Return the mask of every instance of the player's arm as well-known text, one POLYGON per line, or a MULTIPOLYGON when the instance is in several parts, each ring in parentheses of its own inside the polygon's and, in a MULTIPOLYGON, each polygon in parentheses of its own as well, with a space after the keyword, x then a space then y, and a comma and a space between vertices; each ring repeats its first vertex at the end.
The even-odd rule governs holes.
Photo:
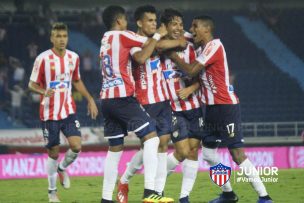
POLYGON ((198 75, 200 71, 201 71, 206 67, 200 63, 196 61, 193 61, 195 62, 189 64, 185 62, 174 52, 170 52, 168 55, 176 64, 178 68, 182 69, 184 71, 189 75, 193 77, 194 76, 198 75))
POLYGON ((45 97, 49 97, 53 96, 55 92, 54 90, 50 88, 46 89, 40 86, 41 83, 43 83, 44 67, 44 62, 43 58, 39 55, 35 60, 34 65, 30 78, 28 86, 29 89, 34 92, 42 95, 45 97))
POLYGON ((188 87, 177 90, 177 95, 178 93, 179 98, 183 99, 183 100, 188 98, 190 95, 199 89, 200 85, 199 81, 197 81, 188 87))
POLYGON ((98 110, 94 100, 83 83, 81 79, 77 80, 75 80, 73 81, 73 85, 78 92, 83 96, 85 97, 88 102, 88 114, 91 115, 92 120, 93 119, 97 119, 96 118, 98 114, 98 110))
POLYGON ((183 48, 183 49, 187 47, 187 40, 183 37, 179 38, 181 39, 173 39, 175 40, 166 39, 160 40, 156 45, 156 49, 162 51, 175 48, 183 48))
POLYGON ((152 38, 148 39, 139 52, 139 50, 138 49, 135 53, 131 53, 132 57, 136 62, 136 63, 140 64, 140 65, 145 63, 145 62, 152 54, 155 48, 157 43, 160 39, 161 38, 167 34, 167 32, 166 27, 162 24, 152 38))
POLYGON ((39 83, 34 82, 30 80, 28 86, 29 89, 34 92, 42 95, 45 97, 50 97, 54 95, 55 91, 52 89, 51 88, 45 89, 40 86, 39 83))

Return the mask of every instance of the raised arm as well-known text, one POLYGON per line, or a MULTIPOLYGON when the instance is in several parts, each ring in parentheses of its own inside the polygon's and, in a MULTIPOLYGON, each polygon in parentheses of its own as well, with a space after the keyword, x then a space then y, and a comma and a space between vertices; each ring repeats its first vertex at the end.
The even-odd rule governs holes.
POLYGON ((136 49, 137 48, 133 48, 133 51, 131 51, 132 58, 139 64, 144 64, 147 59, 151 56, 155 48, 157 43, 161 38, 167 34, 167 32, 166 27, 162 24, 159 28, 157 32, 157 33, 154 34, 152 38, 148 39, 147 41, 142 48, 136 49))
POLYGON ((157 42, 156 46, 156 50, 157 49, 162 51, 174 48, 181 48, 185 49, 187 46, 187 40, 183 37, 179 38, 181 39, 176 39, 172 40, 168 39, 164 39, 157 42))

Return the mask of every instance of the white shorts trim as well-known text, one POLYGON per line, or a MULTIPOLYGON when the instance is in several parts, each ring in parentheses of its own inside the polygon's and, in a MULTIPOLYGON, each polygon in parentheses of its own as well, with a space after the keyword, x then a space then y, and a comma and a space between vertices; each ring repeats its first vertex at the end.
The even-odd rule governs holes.
POLYGON ((141 130, 149 125, 149 122, 147 122, 141 126, 133 131, 135 133, 141 130))
POLYGON ((124 137, 124 134, 118 134, 120 135, 110 136, 105 137, 104 135, 104 139, 112 139, 117 138, 124 137))

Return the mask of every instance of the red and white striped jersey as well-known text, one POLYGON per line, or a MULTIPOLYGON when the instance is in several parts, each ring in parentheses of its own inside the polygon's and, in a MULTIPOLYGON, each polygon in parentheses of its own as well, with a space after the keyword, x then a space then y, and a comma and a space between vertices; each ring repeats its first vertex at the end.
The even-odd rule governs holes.
POLYGON ((219 39, 214 39, 206 44, 206 45, 201 53, 196 59, 198 62, 205 66, 205 71, 200 75, 200 79, 202 83, 203 102, 207 105, 222 104, 235 104, 239 103, 239 99, 234 92, 233 86, 229 83, 229 72, 226 54, 225 50, 223 45, 219 39))
MULTIPOLYGON (((167 58, 166 58, 163 65, 163 74, 167 84, 169 94, 171 105, 173 111, 184 111, 199 108, 201 104, 201 100, 199 91, 192 93, 187 99, 183 100, 179 98, 177 94, 177 90, 184 88, 192 84, 192 78, 189 78, 185 73, 178 69, 176 65, 171 59, 167 58)), ((194 61, 196 56, 193 46, 190 42, 187 47, 184 51, 178 52, 177 53, 179 57, 183 59, 186 63, 190 63, 194 61)))
POLYGON ((40 86, 46 89, 51 88, 55 90, 55 94, 51 97, 44 97, 44 102, 42 102, 44 96, 41 96, 40 101, 40 119, 44 121, 49 120, 61 120, 68 117, 68 115, 76 113, 76 106, 71 94, 72 85, 72 81, 78 80, 80 79, 79 64, 79 56, 74 52, 67 50, 63 57, 58 56, 52 49, 50 49, 38 55, 35 61, 33 69, 31 75, 30 80, 36 83, 39 83, 40 86))
MULTIPOLYGON (((140 104, 143 105, 152 104, 164 101, 168 99, 167 87, 162 73, 162 67, 159 55, 155 53, 155 55, 151 57, 143 64, 139 65, 134 61, 132 61, 132 65, 133 75, 135 82, 135 89, 136 97, 140 104)), ((141 50, 141 48, 135 47, 130 50, 132 55, 137 52, 141 50)))
POLYGON ((102 99, 117 98, 125 97, 129 96, 133 96, 135 91, 134 80, 132 74, 131 66, 130 53, 131 48, 136 47, 140 47, 147 41, 147 37, 140 36, 133 32, 129 31, 107 31, 104 35, 101 41, 100 55, 101 61, 103 82, 102 85, 102 89, 100 95, 102 99))

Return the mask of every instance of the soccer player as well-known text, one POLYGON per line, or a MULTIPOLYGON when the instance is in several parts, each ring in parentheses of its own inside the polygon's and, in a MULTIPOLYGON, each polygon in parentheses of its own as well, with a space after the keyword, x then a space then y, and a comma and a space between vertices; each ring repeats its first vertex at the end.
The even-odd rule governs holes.
POLYGON ((126 30, 127 28, 127 21, 125 11, 121 6, 108 6, 103 13, 103 21, 108 30, 104 35, 101 41, 100 55, 102 63, 102 72, 103 80, 101 93, 102 103, 102 111, 105 121, 105 136, 109 142, 109 148, 105 162, 104 177, 101 203, 113 202, 112 197, 118 173, 118 164, 123 150, 124 138, 130 131, 135 133, 140 139, 143 146, 143 162, 145 167, 144 176, 144 197, 143 202, 165 201, 165 198, 158 195, 154 191, 157 168, 157 153, 159 142, 155 129, 155 122, 142 108, 134 96, 135 90, 130 61, 130 50, 134 47, 142 47, 143 56, 143 61, 147 60, 151 55, 159 39, 167 34, 165 26, 159 28, 157 32, 149 39, 126 30))
MULTIPOLYGON (((215 26, 212 18, 208 16, 200 16, 193 19, 191 30, 194 42, 202 47, 202 51, 197 57, 195 62, 189 64, 180 59, 176 53, 172 52, 168 54, 173 61, 183 70, 192 76, 199 75, 201 80, 204 99, 206 104, 206 109, 203 142, 203 156, 208 159, 214 159, 216 150, 220 142, 225 142, 235 163, 241 168, 247 171, 253 171, 257 173, 249 174, 248 177, 260 181, 251 182, 251 184, 259 196, 257 203, 273 203, 267 192, 265 187, 260 178, 255 167, 245 155, 243 147, 243 137, 241 129, 241 121, 239 101, 232 87, 229 82, 229 70, 225 50, 223 45, 219 39, 214 39, 213 34, 215 26)), ((220 197, 209 202, 210 203, 218 203, 237 202, 239 198, 231 191, 229 192, 223 192, 220 197)))
MULTIPOLYGON (((189 195, 194 185, 197 174, 199 164, 198 163, 198 149, 200 145, 203 122, 200 93, 197 91, 200 85, 196 77, 188 77, 183 71, 179 70, 174 62, 170 58, 165 58, 164 63, 164 69, 163 73, 168 87, 173 114, 176 119, 178 132, 177 136, 172 136, 171 138, 175 147, 175 152, 169 155, 168 160, 168 170, 170 171, 174 170, 179 163, 182 162, 183 170, 183 177, 179 202, 182 203, 189 203, 189 195)), ((183 20, 183 16, 179 11, 172 9, 165 9, 161 16, 161 22, 165 24, 168 32, 168 38, 175 39, 183 38, 184 34, 183 20)), ((181 50, 176 52, 179 58, 181 58, 184 62, 189 63, 194 62, 196 54, 192 43, 189 42, 185 50, 181 50)))
POLYGON ((66 25, 62 23, 55 23, 52 27, 50 39, 54 47, 42 53, 36 58, 28 87, 35 92, 41 94, 40 111, 40 118, 42 121, 42 128, 48 154, 47 166, 48 182, 48 192, 49 202, 60 202, 57 195, 56 182, 58 172, 60 182, 66 190, 70 187, 70 181, 66 169, 69 165, 75 161, 81 150, 81 138, 80 125, 76 115, 76 106, 71 93, 72 85, 88 100, 88 110, 92 119, 96 119, 98 111, 94 100, 85 87, 80 77, 79 68, 79 56, 74 52, 66 49, 68 41, 68 29, 66 25), (68 141, 70 149, 66 152, 65 156, 58 166, 57 160, 59 155, 60 131, 65 135, 68 141))
MULTIPOLYGON (((186 39, 178 39, 176 40, 160 40, 156 45, 156 49, 151 56, 147 60, 143 60, 143 55, 144 53, 140 47, 135 47, 130 50, 133 59, 132 64, 133 74, 135 82, 135 94, 138 101, 152 118, 156 120, 156 129, 160 142, 158 150, 158 154, 157 173, 155 181, 155 187, 154 189, 160 196, 164 190, 167 174, 167 155, 168 143, 170 139, 170 135, 172 132, 172 114, 168 97, 166 84, 163 78, 161 62, 158 51, 173 48, 186 46, 186 39)), ((156 9, 150 5, 139 6, 135 11, 134 17, 138 27, 138 31, 137 34, 151 38, 156 33, 157 22, 156 9)), ((135 154, 135 155, 131 162, 128 165, 125 172, 119 181, 117 197, 118 202, 123 203, 128 202, 128 181, 142 165, 142 149, 135 154)))

